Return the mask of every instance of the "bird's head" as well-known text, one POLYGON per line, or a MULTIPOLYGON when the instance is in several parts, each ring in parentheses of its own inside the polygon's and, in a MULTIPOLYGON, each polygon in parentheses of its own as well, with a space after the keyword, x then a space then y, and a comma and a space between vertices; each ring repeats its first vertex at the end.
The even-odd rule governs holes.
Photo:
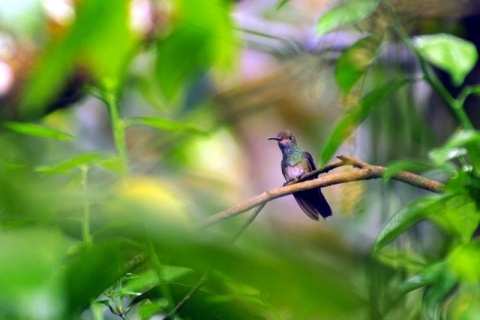
POLYGON ((268 140, 275 140, 277 141, 280 148, 282 148, 289 145, 297 145, 295 137, 292 132, 288 131, 283 131, 278 134, 278 135, 273 137, 269 137, 268 140))

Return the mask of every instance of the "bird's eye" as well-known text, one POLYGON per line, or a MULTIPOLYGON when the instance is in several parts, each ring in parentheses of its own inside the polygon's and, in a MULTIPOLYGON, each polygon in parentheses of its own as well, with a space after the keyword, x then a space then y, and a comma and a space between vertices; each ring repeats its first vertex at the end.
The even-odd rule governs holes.
POLYGON ((289 136, 289 138, 288 136, 289 140, 293 140, 293 136, 289 136))

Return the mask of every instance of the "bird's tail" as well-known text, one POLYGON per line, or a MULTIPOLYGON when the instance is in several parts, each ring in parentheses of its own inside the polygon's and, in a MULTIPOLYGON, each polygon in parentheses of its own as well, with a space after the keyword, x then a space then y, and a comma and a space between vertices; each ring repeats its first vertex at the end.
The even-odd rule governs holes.
POLYGON ((319 216, 326 218, 332 215, 332 211, 327 201, 323 195, 320 188, 316 188, 318 189, 313 189, 299 192, 294 194, 295 199, 304 212, 311 218, 315 220, 319 220, 319 216))

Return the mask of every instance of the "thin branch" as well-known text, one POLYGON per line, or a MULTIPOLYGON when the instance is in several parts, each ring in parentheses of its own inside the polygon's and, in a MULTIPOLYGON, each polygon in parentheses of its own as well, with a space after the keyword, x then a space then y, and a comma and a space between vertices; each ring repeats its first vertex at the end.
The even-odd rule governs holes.
POLYGON ((165 320, 170 320, 174 318, 175 316, 186 304, 202 287, 208 280, 211 273, 212 273, 213 269, 211 268, 207 270, 199 281, 187 294, 175 307, 167 316, 162 319, 165 320))
MULTIPOLYGON (((301 191, 322 187, 351 182, 365 180, 381 178, 388 168, 384 167, 371 165, 352 157, 344 156, 337 156, 339 160, 323 168, 302 177, 300 181, 308 177, 319 173, 324 172, 343 166, 350 165, 359 169, 353 171, 329 174, 316 179, 285 185, 285 186, 269 190, 244 202, 213 215, 207 218, 200 223, 200 227, 207 227, 214 224, 242 213, 260 205, 275 199, 281 197, 301 191)), ((391 179, 401 181, 416 187, 437 193, 443 193, 445 189, 445 185, 439 182, 425 178, 409 172, 401 171, 391 177, 391 179)))
POLYGON ((289 185, 297 183, 303 181, 307 180, 312 177, 316 176, 319 174, 325 173, 342 166, 346 166, 346 160, 338 160, 334 162, 329 164, 328 164, 321 168, 315 170, 304 175, 298 179, 290 182, 284 185, 289 185))
MULTIPOLYGON (((191 289, 188 293, 174 308, 163 320, 171 320, 189 301, 203 286, 208 280, 210 276, 213 271, 213 268, 209 268, 204 274, 197 284, 191 289)), ((259 205, 254 211, 249 218, 245 221, 241 227, 234 235, 230 240, 232 244, 241 236, 246 229, 255 219, 266 204, 266 202, 259 205)))
POLYGON ((250 216, 244 223, 240 229, 235 233, 231 240, 232 245, 243 233, 246 229, 255 219, 266 204, 266 202, 259 205, 250 216))

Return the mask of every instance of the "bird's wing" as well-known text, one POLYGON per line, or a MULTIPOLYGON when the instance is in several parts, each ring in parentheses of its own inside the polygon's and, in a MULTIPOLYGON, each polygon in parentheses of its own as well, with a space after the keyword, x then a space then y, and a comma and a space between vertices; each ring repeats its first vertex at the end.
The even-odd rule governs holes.
MULTIPOLYGON (((294 194, 298 204, 309 217, 315 220, 318 220, 320 214, 324 218, 332 215, 332 211, 328 203, 322 193, 320 188, 317 188, 294 194)), ((313 158, 310 153, 304 151, 304 154, 308 161, 310 171, 316 170, 316 167, 313 158)), ((314 179, 318 177, 318 175, 316 175, 310 179, 314 179)))
MULTIPOLYGON (((304 154, 308 161, 309 167, 309 172, 317 169, 313 158, 311 154, 308 152, 304 151, 304 154)), ((315 178, 319 175, 316 175, 316 176, 312 178, 315 178)))
POLYGON ((319 216, 322 214, 320 212, 315 206, 316 199, 318 194, 310 192, 301 192, 294 194, 293 195, 301 209, 302 209, 307 216, 314 220, 319 220, 319 216))

